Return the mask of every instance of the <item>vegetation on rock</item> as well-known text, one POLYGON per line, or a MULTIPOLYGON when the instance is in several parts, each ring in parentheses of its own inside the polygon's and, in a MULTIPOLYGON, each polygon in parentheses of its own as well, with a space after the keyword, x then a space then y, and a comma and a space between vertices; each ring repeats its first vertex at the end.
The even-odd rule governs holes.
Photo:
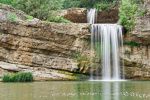
POLYGON ((137 16, 141 15, 146 13, 146 10, 144 9, 140 11, 142 12, 138 13, 137 13, 139 5, 141 4, 143 0, 122 0, 122 5, 120 5, 119 11, 119 15, 120 19, 119 19, 118 23, 124 26, 125 26, 125 28, 129 31, 130 31, 134 28, 135 22, 134 21, 137 16))
POLYGON ((7 15, 7 19, 12 22, 16 22, 20 19, 18 19, 16 14, 14 13, 9 14, 7 15))
POLYGON ((26 18, 27 19, 33 20, 33 16, 27 15, 26 18))
POLYGON ((130 51, 129 50, 125 50, 125 54, 126 54, 130 55, 130 51))
POLYGON ((129 42, 131 43, 126 43, 125 41, 124 45, 127 45, 131 47, 135 46, 138 47, 141 45, 133 41, 129 42))
POLYGON ((10 75, 4 75, 2 78, 3 82, 32 82, 33 80, 33 75, 29 72, 22 72, 18 73, 10 75))

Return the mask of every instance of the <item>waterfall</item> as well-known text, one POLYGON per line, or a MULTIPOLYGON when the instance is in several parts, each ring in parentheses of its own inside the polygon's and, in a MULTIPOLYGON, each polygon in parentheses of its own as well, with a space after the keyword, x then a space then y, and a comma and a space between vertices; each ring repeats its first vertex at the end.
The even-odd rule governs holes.
MULTIPOLYGON (((124 78, 124 68, 121 69, 123 69, 122 73, 123 73, 121 77, 120 64, 120 60, 119 55, 120 51, 123 55, 123 40, 122 31, 122 27, 121 25, 113 24, 94 24, 97 20, 97 10, 95 9, 90 9, 92 10, 88 10, 88 16, 87 14, 88 23, 92 24, 91 27, 91 63, 91 80, 94 80, 94 77, 92 76, 100 76, 100 72, 102 77, 101 78, 103 80, 120 80, 124 78), (119 49, 120 45, 122 48, 122 50, 119 49)), ((100 79, 99 77, 98 77, 95 78, 98 80, 100 79)))

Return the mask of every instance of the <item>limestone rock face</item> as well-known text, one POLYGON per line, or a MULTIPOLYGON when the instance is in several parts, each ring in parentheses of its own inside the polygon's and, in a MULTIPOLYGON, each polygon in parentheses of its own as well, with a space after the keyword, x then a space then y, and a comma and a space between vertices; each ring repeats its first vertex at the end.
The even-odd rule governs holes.
POLYGON ((36 80, 63 80, 67 78, 61 74, 61 75, 57 74, 57 72, 53 73, 50 72, 50 68, 51 70, 53 69, 66 71, 73 72, 78 69, 78 63, 72 61, 71 56, 73 54, 77 54, 75 53, 81 52, 88 55, 89 49, 90 47, 87 42, 90 35, 89 28, 90 28, 90 24, 82 24, 68 23, 70 24, 62 23, 51 23, 47 24, 37 19, 32 19, 34 20, 29 20, 23 21, 6 23, 4 22, 0 23, 0 61, 8 62, 6 63, 0 63, 0 69, 16 72, 22 71, 26 65, 34 68, 25 68, 29 70, 23 70, 24 71, 32 71, 32 72, 36 78, 36 80), (35 69, 39 67, 48 71, 44 72, 46 71, 41 72, 35 71, 37 70, 35 69), (11 63, 11 66, 8 65, 11 63), (24 65, 21 67, 19 66, 24 65))
POLYGON ((135 20, 135 26, 131 33, 129 33, 129 34, 125 36, 125 42, 136 41, 138 43, 145 45, 149 45, 150 43, 150 38, 149 40, 150 34, 150 7, 149 3, 150 5, 150 0, 145 0, 144 4, 139 7, 139 13, 142 9, 146 9, 147 11, 147 13, 143 15, 138 16, 135 20))
POLYGON ((109 10, 108 12, 106 11, 104 11, 100 10, 97 17, 98 17, 98 21, 97 19, 98 23, 117 23, 117 22, 119 19, 118 13, 119 13, 118 7, 114 7, 114 8, 109 10))
POLYGON ((67 12, 62 15, 62 16, 67 19, 75 23, 86 23, 87 21, 87 9, 83 8, 70 8, 68 9, 64 12, 67 12))
POLYGON ((9 14, 15 13, 19 19, 25 20, 27 15, 27 14, 23 12, 16 9, 9 5, 5 5, 0 3, 0 21, 7 21, 8 15, 9 14))
MULTIPOLYGON (((59 11, 61 12, 55 13, 59 16, 61 16, 75 23, 87 23, 87 9, 83 8, 68 8, 70 9, 59 11)), ((114 7, 114 8, 109 10, 108 12, 100 10, 98 13, 98 17, 97 15, 98 21, 97 19, 98 23, 117 23, 118 19, 119 19, 118 12, 118 7, 114 7)))
POLYGON ((150 80, 150 4, 150 0, 145 0, 145 2, 139 9, 140 12, 142 9, 146 9, 148 11, 147 14, 141 15, 137 17, 135 21, 136 23, 136 24, 133 30, 129 33, 124 36, 124 42, 129 43, 132 41, 140 45, 137 46, 127 45, 124 45, 124 54, 127 49, 130 53, 131 54, 125 54, 124 56, 125 60, 126 60, 131 63, 125 63, 126 69, 126 77, 130 79, 143 80, 150 80))

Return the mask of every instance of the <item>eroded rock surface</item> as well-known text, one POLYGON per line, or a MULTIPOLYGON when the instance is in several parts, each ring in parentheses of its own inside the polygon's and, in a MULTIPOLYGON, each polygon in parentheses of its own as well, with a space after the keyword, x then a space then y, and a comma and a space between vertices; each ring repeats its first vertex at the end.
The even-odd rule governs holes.
POLYGON ((90 37, 90 31, 89 33, 90 24, 83 24, 67 23, 69 24, 63 23, 52 23, 46 24, 46 23, 35 18, 36 19, 14 22, 1 22, 0 25, 0 61, 6 62, 8 63, 0 63, 0 68, 4 70, 9 70, 7 71, 15 72, 22 71, 23 66, 21 69, 18 65, 29 66, 33 68, 26 68, 29 70, 23 70, 24 71, 31 71, 34 75, 36 79, 37 80, 41 79, 42 80, 62 80, 67 79, 67 77, 62 75, 62 77, 56 73, 52 73, 45 71, 48 70, 59 70, 73 72, 79 69, 78 64, 78 63, 73 61, 71 57, 73 53, 74 54, 81 53, 88 55, 90 46, 87 42, 89 37, 90 37), (37 72, 35 69, 39 67, 46 70, 42 72, 37 72), (7 65, 9 64, 13 64, 11 66, 7 65))
POLYGON ((146 9, 147 10, 147 14, 141 15, 137 17, 135 21, 136 23, 136 24, 133 30, 129 33, 125 35, 124 40, 125 43, 129 43, 134 42, 134 44, 126 45, 124 45, 124 54, 126 50, 127 51, 131 52, 129 54, 125 54, 124 58, 131 63, 125 63, 126 67, 126 77, 130 79, 143 80, 150 80, 150 4, 150 0, 146 0, 144 4, 139 8, 139 13, 142 9, 146 9), (139 45, 134 45, 135 43, 139 45))
POLYGON ((8 16, 9 14, 13 14, 13 13, 17 15, 17 16, 21 21, 21 19, 24 20, 26 19, 27 14, 22 11, 20 11, 16 9, 9 5, 1 4, 0 2, 0 21, 3 21, 1 22, 6 21, 7 21, 8 16))
MULTIPOLYGON (((83 8, 68 8, 70 9, 60 11, 57 13, 55 13, 59 16, 61 16, 75 23, 87 23, 87 9, 83 8)), ((119 18, 118 14, 119 10, 118 12, 118 7, 115 7, 111 9, 107 12, 108 11, 104 11, 100 10, 98 13, 97 19, 98 23, 117 23, 117 22, 119 18)))

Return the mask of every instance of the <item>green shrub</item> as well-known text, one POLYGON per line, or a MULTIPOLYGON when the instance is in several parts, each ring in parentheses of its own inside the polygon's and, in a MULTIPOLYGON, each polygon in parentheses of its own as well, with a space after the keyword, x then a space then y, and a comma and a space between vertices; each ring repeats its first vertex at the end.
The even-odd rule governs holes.
MULTIPOLYGON (((98 6, 96 5, 102 2, 107 2, 113 4, 111 5, 116 5, 118 1, 121 1, 119 0, 64 0, 63 6, 65 9, 74 7, 87 8, 94 8, 98 6)), ((107 9, 107 6, 100 5, 103 6, 102 9, 107 9)))
POLYGON ((100 9, 104 11, 107 11, 108 13, 109 9, 109 3, 107 2, 100 2, 96 4, 96 6, 99 12, 100 9))
POLYGON ((3 82, 10 82, 11 80, 10 79, 10 75, 4 75, 2 78, 3 82))
POLYGON ((146 13, 146 10, 142 10, 139 14, 136 15, 139 4, 140 3, 144 0, 122 0, 122 4, 119 9, 119 15, 120 19, 118 20, 118 24, 120 24, 124 26, 128 31, 130 31, 134 28, 135 24, 135 22, 134 21, 137 16, 141 15, 146 13))
POLYGON ((130 55, 130 51, 129 50, 125 50, 125 54, 126 54, 130 55))
POLYGON ((33 20, 33 16, 27 15, 26 18, 27 19, 33 20))
POLYGON ((63 1, 64 0, 18 0, 16 3, 15 9, 16 8, 25 12, 29 15, 34 16, 32 17, 38 18, 42 20, 46 20, 50 17, 52 12, 50 11, 53 10, 58 10, 62 9, 63 1))
POLYGON ((2 78, 3 82, 32 82, 33 80, 33 75, 29 72, 22 72, 18 73, 10 75, 4 75, 2 78))
POLYGON ((47 21, 43 21, 48 24, 49 23, 51 22, 49 20, 45 20, 47 21))
POLYGON ((131 47, 135 46, 138 47, 141 45, 133 41, 129 42, 131 43, 126 43, 125 41, 124 45, 127 45, 131 47))
POLYGON ((19 0, 0 0, 0 3, 6 4, 10 5, 14 7, 16 4, 16 2, 19 0))
POLYGON ((48 21, 52 22, 63 23, 70 23, 72 22, 63 18, 64 17, 56 16, 55 14, 51 14, 53 15, 49 18, 48 17, 48 21))
POLYGON ((140 11, 141 12, 136 15, 137 18, 139 16, 147 13, 147 10, 145 9, 143 9, 140 11))
POLYGON ((15 13, 12 13, 7 15, 7 19, 12 22, 17 22, 18 20, 18 19, 15 13))

